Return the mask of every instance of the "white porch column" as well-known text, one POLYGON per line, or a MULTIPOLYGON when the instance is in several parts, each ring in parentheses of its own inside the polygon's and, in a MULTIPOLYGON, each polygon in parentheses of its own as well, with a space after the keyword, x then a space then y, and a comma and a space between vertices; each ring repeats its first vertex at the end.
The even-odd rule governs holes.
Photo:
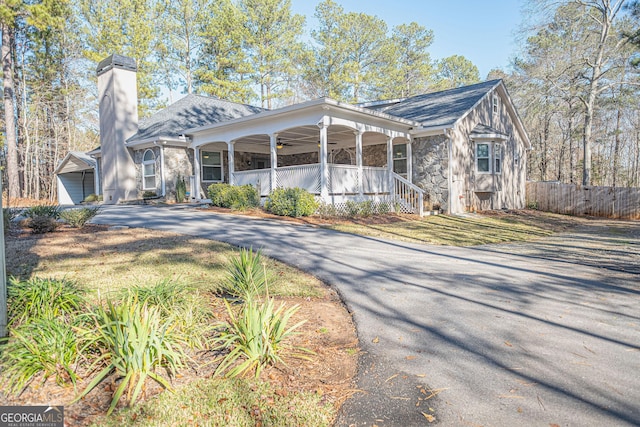
POLYGON ((228 150, 228 160, 229 180, 229 184, 231 185, 235 185, 235 177, 234 175, 235 171, 234 150, 234 144, 232 141, 228 141, 230 142, 227 142, 228 150))
POLYGON ((160 158, 161 180, 161 189, 162 197, 166 197, 166 181, 165 164, 165 160, 164 145, 159 145, 160 151, 160 158))
POLYGON ((391 196, 395 195, 394 187, 393 172, 393 139, 391 136, 387 136, 387 158, 388 174, 388 178, 389 192, 391 196))
POLYGON ((201 169, 200 156, 201 151, 199 147, 194 147, 194 168, 195 184, 195 188, 190 189, 192 197, 196 200, 201 199, 201 169))
POLYGON ((271 163, 270 178, 270 191, 275 190, 276 186, 276 180, 277 158, 277 139, 278 133, 273 133, 275 134, 270 135, 270 159, 271 163))
POLYGON ((320 178, 321 190, 321 197, 324 201, 328 202, 329 194, 329 177, 328 158, 328 154, 327 127, 324 121, 318 125, 322 127, 320 127, 320 170, 321 174, 320 178))
POLYGON ((363 135, 361 131, 355 131, 356 141, 356 155, 357 177, 357 185, 359 197, 362 199, 363 195, 363 156, 362 137, 363 135))
POLYGON ((412 182, 412 146, 411 139, 409 139, 406 144, 407 166, 407 179, 411 184, 412 182))

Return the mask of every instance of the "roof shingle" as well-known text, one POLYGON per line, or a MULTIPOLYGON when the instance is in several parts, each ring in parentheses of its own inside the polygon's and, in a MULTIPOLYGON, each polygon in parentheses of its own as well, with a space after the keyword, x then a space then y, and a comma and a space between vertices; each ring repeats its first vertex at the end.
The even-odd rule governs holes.
POLYGON ((261 108, 198 95, 190 94, 140 122, 138 132, 128 139, 128 144, 158 138, 178 138, 185 130, 214 123, 233 119, 257 113, 263 111, 261 108))

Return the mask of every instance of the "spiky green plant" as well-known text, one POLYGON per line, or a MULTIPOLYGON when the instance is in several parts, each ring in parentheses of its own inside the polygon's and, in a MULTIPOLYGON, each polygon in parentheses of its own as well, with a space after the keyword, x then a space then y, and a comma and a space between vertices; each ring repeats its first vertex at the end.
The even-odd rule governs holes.
POLYGON ((86 395, 109 375, 114 374, 122 380, 115 391, 107 415, 112 412, 121 398, 125 396, 129 405, 133 405, 140 395, 148 378, 169 390, 173 390, 169 381, 158 372, 161 368, 173 376, 185 365, 187 357, 183 350, 184 342, 176 331, 174 318, 162 316, 158 307, 151 307, 145 303, 140 303, 136 298, 131 298, 115 306, 111 301, 107 301, 106 307, 99 306, 93 315, 93 330, 85 330, 87 342, 83 349, 98 349, 100 356, 94 361, 92 368, 102 368, 93 378, 82 393, 74 400, 77 401, 86 395))
POLYGON ((62 279, 40 278, 35 277, 24 282, 12 276, 9 280, 7 292, 8 296, 8 312, 10 325, 14 325, 35 319, 52 319, 77 313, 85 306, 84 291, 74 282, 62 279))
POLYGON ((100 207, 82 207, 84 208, 79 208, 63 210, 60 214, 60 218, 64 219, 71 227, 77 228, 81 228, 99 212, 100 207))
POLYGON ((294 347, 289 343, 289 339, 306 320, 297 323, 291 327, 287 327, 289 320, 299 309, 298 304, 285 310, 285 305, 281 304, 278 309, 274 309, 274 300, 270 298, 263 303, 253 299, 246 301, 242 306, 237 316, 229 303, 225 300, 227 312, 230 318, 230 322, 223 325, 223 329, 217 340, 220 349, 230 350, 217 367, 216 374, 221 374, 226 371, 226 377, 234 377, 254 371, 256 379, 264 367, 278 363, 283 363, 282 354, 288 353, 296 357, 307 357, 302 353, 311 353, 307 349, 300 347, 294 347))
POLYGON ((70 382, 75 384, 77 379, 74 369, 78 356, 77 336, 72 327, 59 319, 37 319, 31 322, 10 329, 10 335, 6 345, 2 350, 0 358, 0 371, 6 382, 8 391, 18 395, 38 374, 43 373, 43 382, 53 375, 57 383, 63 385, 70 382))
POLYGON ((262 295, 265 291, 269 279, 267 274, 265 265, 263 263, 260 250, 254 252, 252 248, 247 249, 242 248, 236 257, 232 257, 230 265, 227 270, 227 277, 224 290, 231 295, 245 299, 249 299, 257 295, 262 295))
POLYGON ((207 303, 196 290, 189 286, 169 279, 164 279, 151 286, 135 285, 125 290, 125 298, 136 299, 141 303, 145 303, 151 307, 158 307, 162 316, 173 316, 176 322, 176 330, 182 334, 184 340, 193 348, 204 348, 208 343, 208 337, 214 329, 211 323, 213 315, 207 303))

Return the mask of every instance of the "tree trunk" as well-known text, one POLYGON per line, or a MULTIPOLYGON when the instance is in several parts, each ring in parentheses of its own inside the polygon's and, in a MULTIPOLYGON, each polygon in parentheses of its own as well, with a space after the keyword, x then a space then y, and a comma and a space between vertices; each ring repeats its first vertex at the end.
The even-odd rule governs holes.
POLYGON ((21 195, 19 175, 18 153, 16 127, 15 106, 15 92, 13 76, 13 59, 11 50, 13 45, 13 31, 8 25, 3 23, 1 27, 2 31, 2 40, 1 55, 2 53, 4 111, 5 115, 5 131, 7 150, 7 168, 8 194, 10 199, 18 199, 21 195))

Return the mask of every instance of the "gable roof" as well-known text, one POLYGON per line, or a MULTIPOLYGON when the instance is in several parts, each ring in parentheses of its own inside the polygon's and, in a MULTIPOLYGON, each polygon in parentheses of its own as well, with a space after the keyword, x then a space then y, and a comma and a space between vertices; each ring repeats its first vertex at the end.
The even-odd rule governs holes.
POLYGON ((216 98, 190 94, 172 104, 140 122, 137 133, 130 137, 127 141, 127 145, 153 141, 161 139, 178 140, 185 130, 210 124, 225 121, 265 111, 258 107, 226 101, 216 98))
POLYGON ((54 175, 63 173, 80 172, 88 170, 94 170, 96 166, 96 160, 85 153, 76 151, 70 151, 60 163, 54 172, 54 175))
POLYGON ((423 128, 451 126, 458 120, 463 117, 485 96, 501 83, 501 80, 491 80, 485 82, 457 88, 410 97, 405 99, 367 107, 392 115, 422 123, 423 128))

